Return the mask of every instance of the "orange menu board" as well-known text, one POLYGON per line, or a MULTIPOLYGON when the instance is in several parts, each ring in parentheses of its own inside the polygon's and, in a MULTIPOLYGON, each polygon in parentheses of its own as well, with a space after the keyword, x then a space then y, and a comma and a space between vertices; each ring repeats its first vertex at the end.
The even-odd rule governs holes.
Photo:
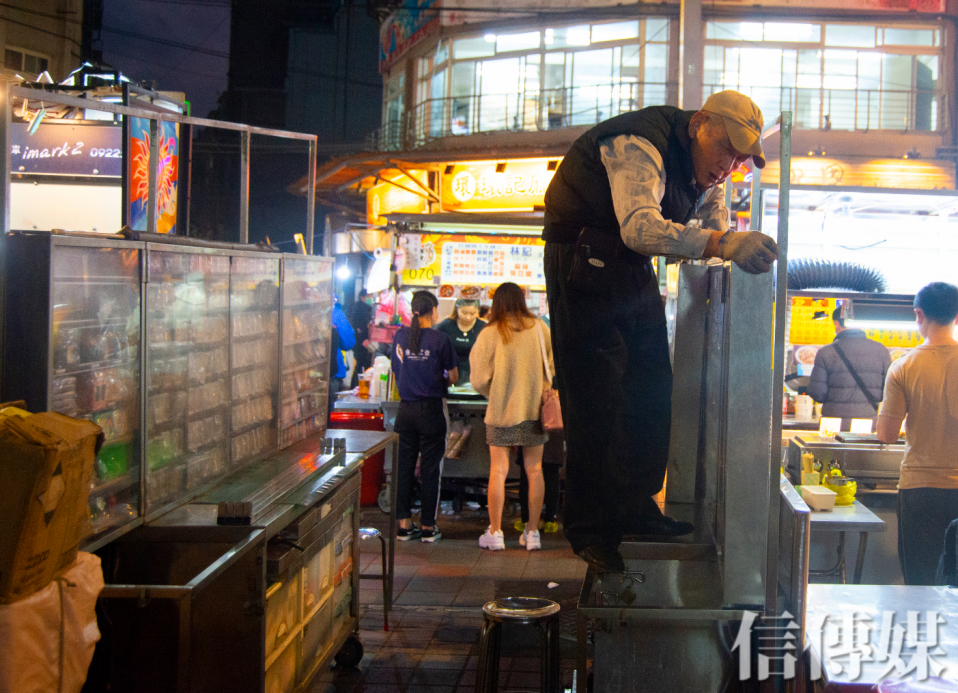
POLYGON ((440 284, 464 284, 484 286, 495 286, 504 282, 511 281, 534 290, 544 290, 545 285, 543 263, 544 241, 535 237, 426 234, 419 236, 404 235, 402 245, 405 255, 405 264, 402 274, 403 286, 434 286, 440 284))

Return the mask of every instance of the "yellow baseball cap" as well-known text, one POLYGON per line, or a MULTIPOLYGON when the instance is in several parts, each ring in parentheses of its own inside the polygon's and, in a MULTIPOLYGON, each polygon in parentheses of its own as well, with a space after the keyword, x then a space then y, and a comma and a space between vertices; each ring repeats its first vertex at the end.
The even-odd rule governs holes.
POLYGON ((707 100, 701 110, 723 116, 730 141, 737 151, 751 155, 755 165, 760 169, 766 167, 761 135, 764 125, 762 113, 758 106, 747 96, 734 90, 726 90, 712 94, 707 100))

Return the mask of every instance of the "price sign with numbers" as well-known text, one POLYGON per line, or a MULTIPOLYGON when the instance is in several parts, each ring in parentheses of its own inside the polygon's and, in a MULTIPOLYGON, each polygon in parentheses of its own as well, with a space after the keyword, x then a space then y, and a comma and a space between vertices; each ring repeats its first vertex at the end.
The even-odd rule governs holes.
POLYGON ((442 282, 454 284, 468 284, 493 285, 510 281, 523 286, 537 287, 545 285, 543 261, 544 246, 530 245, 513 245, 489 243, 447 243, 442 246, 441 263, 442 282))

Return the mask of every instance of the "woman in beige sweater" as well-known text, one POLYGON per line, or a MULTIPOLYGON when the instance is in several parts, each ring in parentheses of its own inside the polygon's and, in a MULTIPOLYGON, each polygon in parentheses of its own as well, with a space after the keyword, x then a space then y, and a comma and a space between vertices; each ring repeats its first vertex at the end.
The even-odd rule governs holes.
POLYGON ((529 481, 529 521, 519 543, 531 551, 541 548, 538 526, 544 495, 542 464, 543 446, 549 436, 543 432, 540 420, 541 395, 552 384, 547 381, 543 350, 549 363, 549 373, 554 372, 549 329, 528 310, 523 289, 512 282, 503 284, 495 291, 487 329, 480 333, 470 355, 472 386, 489 400, 485 420, 491 462, 488 492, 489 527, 479 540, 480 547, 492 550, 505 549, 501 524, 510 447, 523 446, 524 465, 529 481))

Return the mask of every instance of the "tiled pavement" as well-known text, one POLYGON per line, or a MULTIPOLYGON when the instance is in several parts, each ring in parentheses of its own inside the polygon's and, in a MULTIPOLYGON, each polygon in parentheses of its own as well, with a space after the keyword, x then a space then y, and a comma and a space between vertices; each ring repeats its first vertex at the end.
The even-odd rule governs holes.
MULTIPOLYGON (((390 614, 390 632, 382 632, 382 593, 379 581, 362 580, 360 633, 366 652, 357 670, 334 667, 318 675, 310 693, 441 693, 474 690, 483 604, 493 598, 509 596, 541 596, 559 602, 563 607, 561 649, 564 688, 571 689, 575 652, 574 609, 587 565, 575 557, 561 533, 543 536, 543 551, 529 552, 518 545, 519 533, 506 521, 506 551, 490 552, 478 548, 477 541, 488 521, 482 510, 464 510, 462 515, 443 514, 438 522, 444 536, 438 543, 397 542, 394 607, 390 614)), ((500 691, 539 691, 539 636, 532 627, 505 628, 500 665, 500 691)), ((366 541, 361 546, 362 572, 379 572, 379 541, 366 541)), ((362 524, 386 529, 386 518, 376 508, 363 509, 362 524)))

